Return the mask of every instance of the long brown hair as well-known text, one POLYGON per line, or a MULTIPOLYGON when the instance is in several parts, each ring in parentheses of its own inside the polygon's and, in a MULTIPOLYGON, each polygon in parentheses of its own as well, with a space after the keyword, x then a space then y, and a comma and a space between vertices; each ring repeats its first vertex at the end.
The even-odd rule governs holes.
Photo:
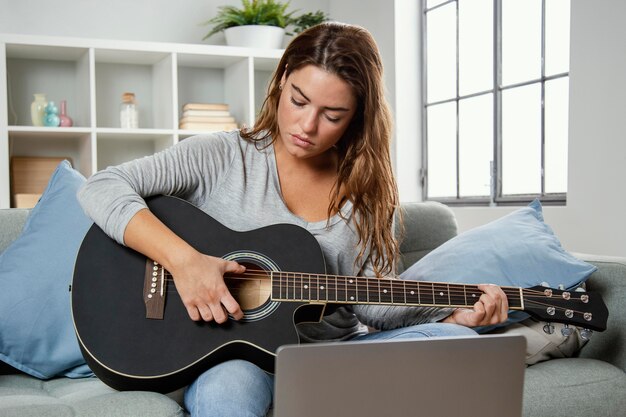
POLYGON ((398 253, 398 243, 394 237, 393 224, 394 213, 399 201, 397 187, 391 166, 390 149, 392 118, 384 93, 383 68, 381 59, 376 43, 368 31, 358 26, 334 22, 326 22, 304 31, 292 40, 286 49, 269 84, 268 93, 254 127, 242 131, 242 136, 249 140, 276 139, 279 134, 277 111, 281 92, 279 87, 282 76, 288 77, 291 72, 308 65, 313 65, 339 77, 351 86, 357 100, 357 109, 348 128, 337 144, 339 157, 338 178, 332 192, 329 215, 338 210, 346 198, 353 202, 354 221, 359 238, 360 252, 356 261, 361 260, 366 250, 370 250, 374 270, 378 276, 394 272, 395 259, 398 253))

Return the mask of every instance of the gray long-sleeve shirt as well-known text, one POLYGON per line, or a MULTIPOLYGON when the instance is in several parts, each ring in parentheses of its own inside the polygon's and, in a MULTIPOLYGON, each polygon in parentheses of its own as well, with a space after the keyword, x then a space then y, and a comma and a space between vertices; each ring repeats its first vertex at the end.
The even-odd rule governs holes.
MULTIPOLYGON (((357 234, 352 221, 353 212, 351 201, 346 202, 340 212, 327 221, 309 222, 290 212, 282 197, 273 146, 263 148, 240 137, 238 131, 216 133, 189 138, 161 152, 101 171, 93 175, 79 191, 78 198, 86 213, 111 237, 122 244, 125 227, 138 210, 147 207, 143 197, 161 194, 178 196, 192 203, 230 229, 244 231, 279 223, 291 223, 305 228, 317 239, 324 255, 328 274, 352 276, 372 276, 368 253, 363 257, 364 263, 354 263, 359 251, 357 234)), ((440 320, 450 314, 451 309, 357 305, 339 307, 319 323, 309 323, 298 325, 302 341, 345 340, 368 330, 364 325, 381 330, 440 320)))

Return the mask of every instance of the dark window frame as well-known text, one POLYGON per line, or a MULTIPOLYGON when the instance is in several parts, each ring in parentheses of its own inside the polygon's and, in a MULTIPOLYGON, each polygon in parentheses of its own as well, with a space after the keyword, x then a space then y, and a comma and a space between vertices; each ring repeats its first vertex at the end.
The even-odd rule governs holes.
POLYGON ((422 72, 421 81, 422 103, 421 113, 422 127, 422 168, 419 173, 423 199, 437 201, 450 205, 518 205, 538 198, 545 204, 562 205, 566 203, 567 193, 545 193, 545 82, 570 76, 568 72, 545 76, 546 14, 546 0, 542 0, 541 47, 541 74, 540 78, 502 86, 502 11, 501 0, 493 0, 493 43, 493 85, 491 89, 460 96, 459 88, 459 0, 451 0, 445 1, 431 8, 427 8, 427 0, 421 0, 421 66, 422 72), (504 90, 527 86, 534 84, 541 84, 541 189, 539 194, 526 194, 502 195, 502 94, 504 90), (460 197, 459 166, 460 162, 459 147, 459 109, 460 101, 486 94, 493 94, 494 113, 493 118, 494 128, 493 158, 490 170, 490 196, 460 197), (427 99, 427 13, 452 3, 456 3, 456 97, 429 103, 427 99), (456 197, 428 197, 428 107, 449 102, 456 102, 456 197))

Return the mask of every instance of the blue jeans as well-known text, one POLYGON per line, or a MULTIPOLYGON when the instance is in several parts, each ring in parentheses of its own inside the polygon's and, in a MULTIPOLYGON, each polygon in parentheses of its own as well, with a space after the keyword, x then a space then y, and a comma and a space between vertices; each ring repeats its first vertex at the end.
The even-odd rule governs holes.
MULTIPOLYGON (((242 360, 231 360, 213 367, 202 374, 188 387, 185 393, 185 406, 192 416, 240 417, 265 417, 272 404, 274 389, 274 376, 265 372, 252 363, 242 360)), ((405 339, 415 339, 432 337, 477 335, 472 329, 460 325, 439 323, 428 323, 402 328, 366 334, 351 339, 355 341, 405 339)))

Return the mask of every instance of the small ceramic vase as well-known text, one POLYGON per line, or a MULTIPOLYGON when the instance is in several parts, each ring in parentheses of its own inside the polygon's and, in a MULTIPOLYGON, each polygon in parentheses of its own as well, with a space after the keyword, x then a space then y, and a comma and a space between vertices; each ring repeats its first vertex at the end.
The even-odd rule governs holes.
POLYGON ((33 126, 44 126, 44 122, 45 110, 47 103, 45 94, 41 93, 36 93, 38 94, 34 94, 34 100, 31 105, 31 119, 33 126))
POLYGON ((60 103, 61 107, 61 112, 59 118, 60 118, 60 122, 59 126, 64 127, 70 127, 74 124, 73 123, 72 119, 68 116, 67 117, 66 106, 66 100, 62 100, 60 103))
POLYGON ((54 102, 50 101, 45 107, 44 126, 51 127, 55 127, 59 126, 60 120, 58 113, 58 108, 54 102))

